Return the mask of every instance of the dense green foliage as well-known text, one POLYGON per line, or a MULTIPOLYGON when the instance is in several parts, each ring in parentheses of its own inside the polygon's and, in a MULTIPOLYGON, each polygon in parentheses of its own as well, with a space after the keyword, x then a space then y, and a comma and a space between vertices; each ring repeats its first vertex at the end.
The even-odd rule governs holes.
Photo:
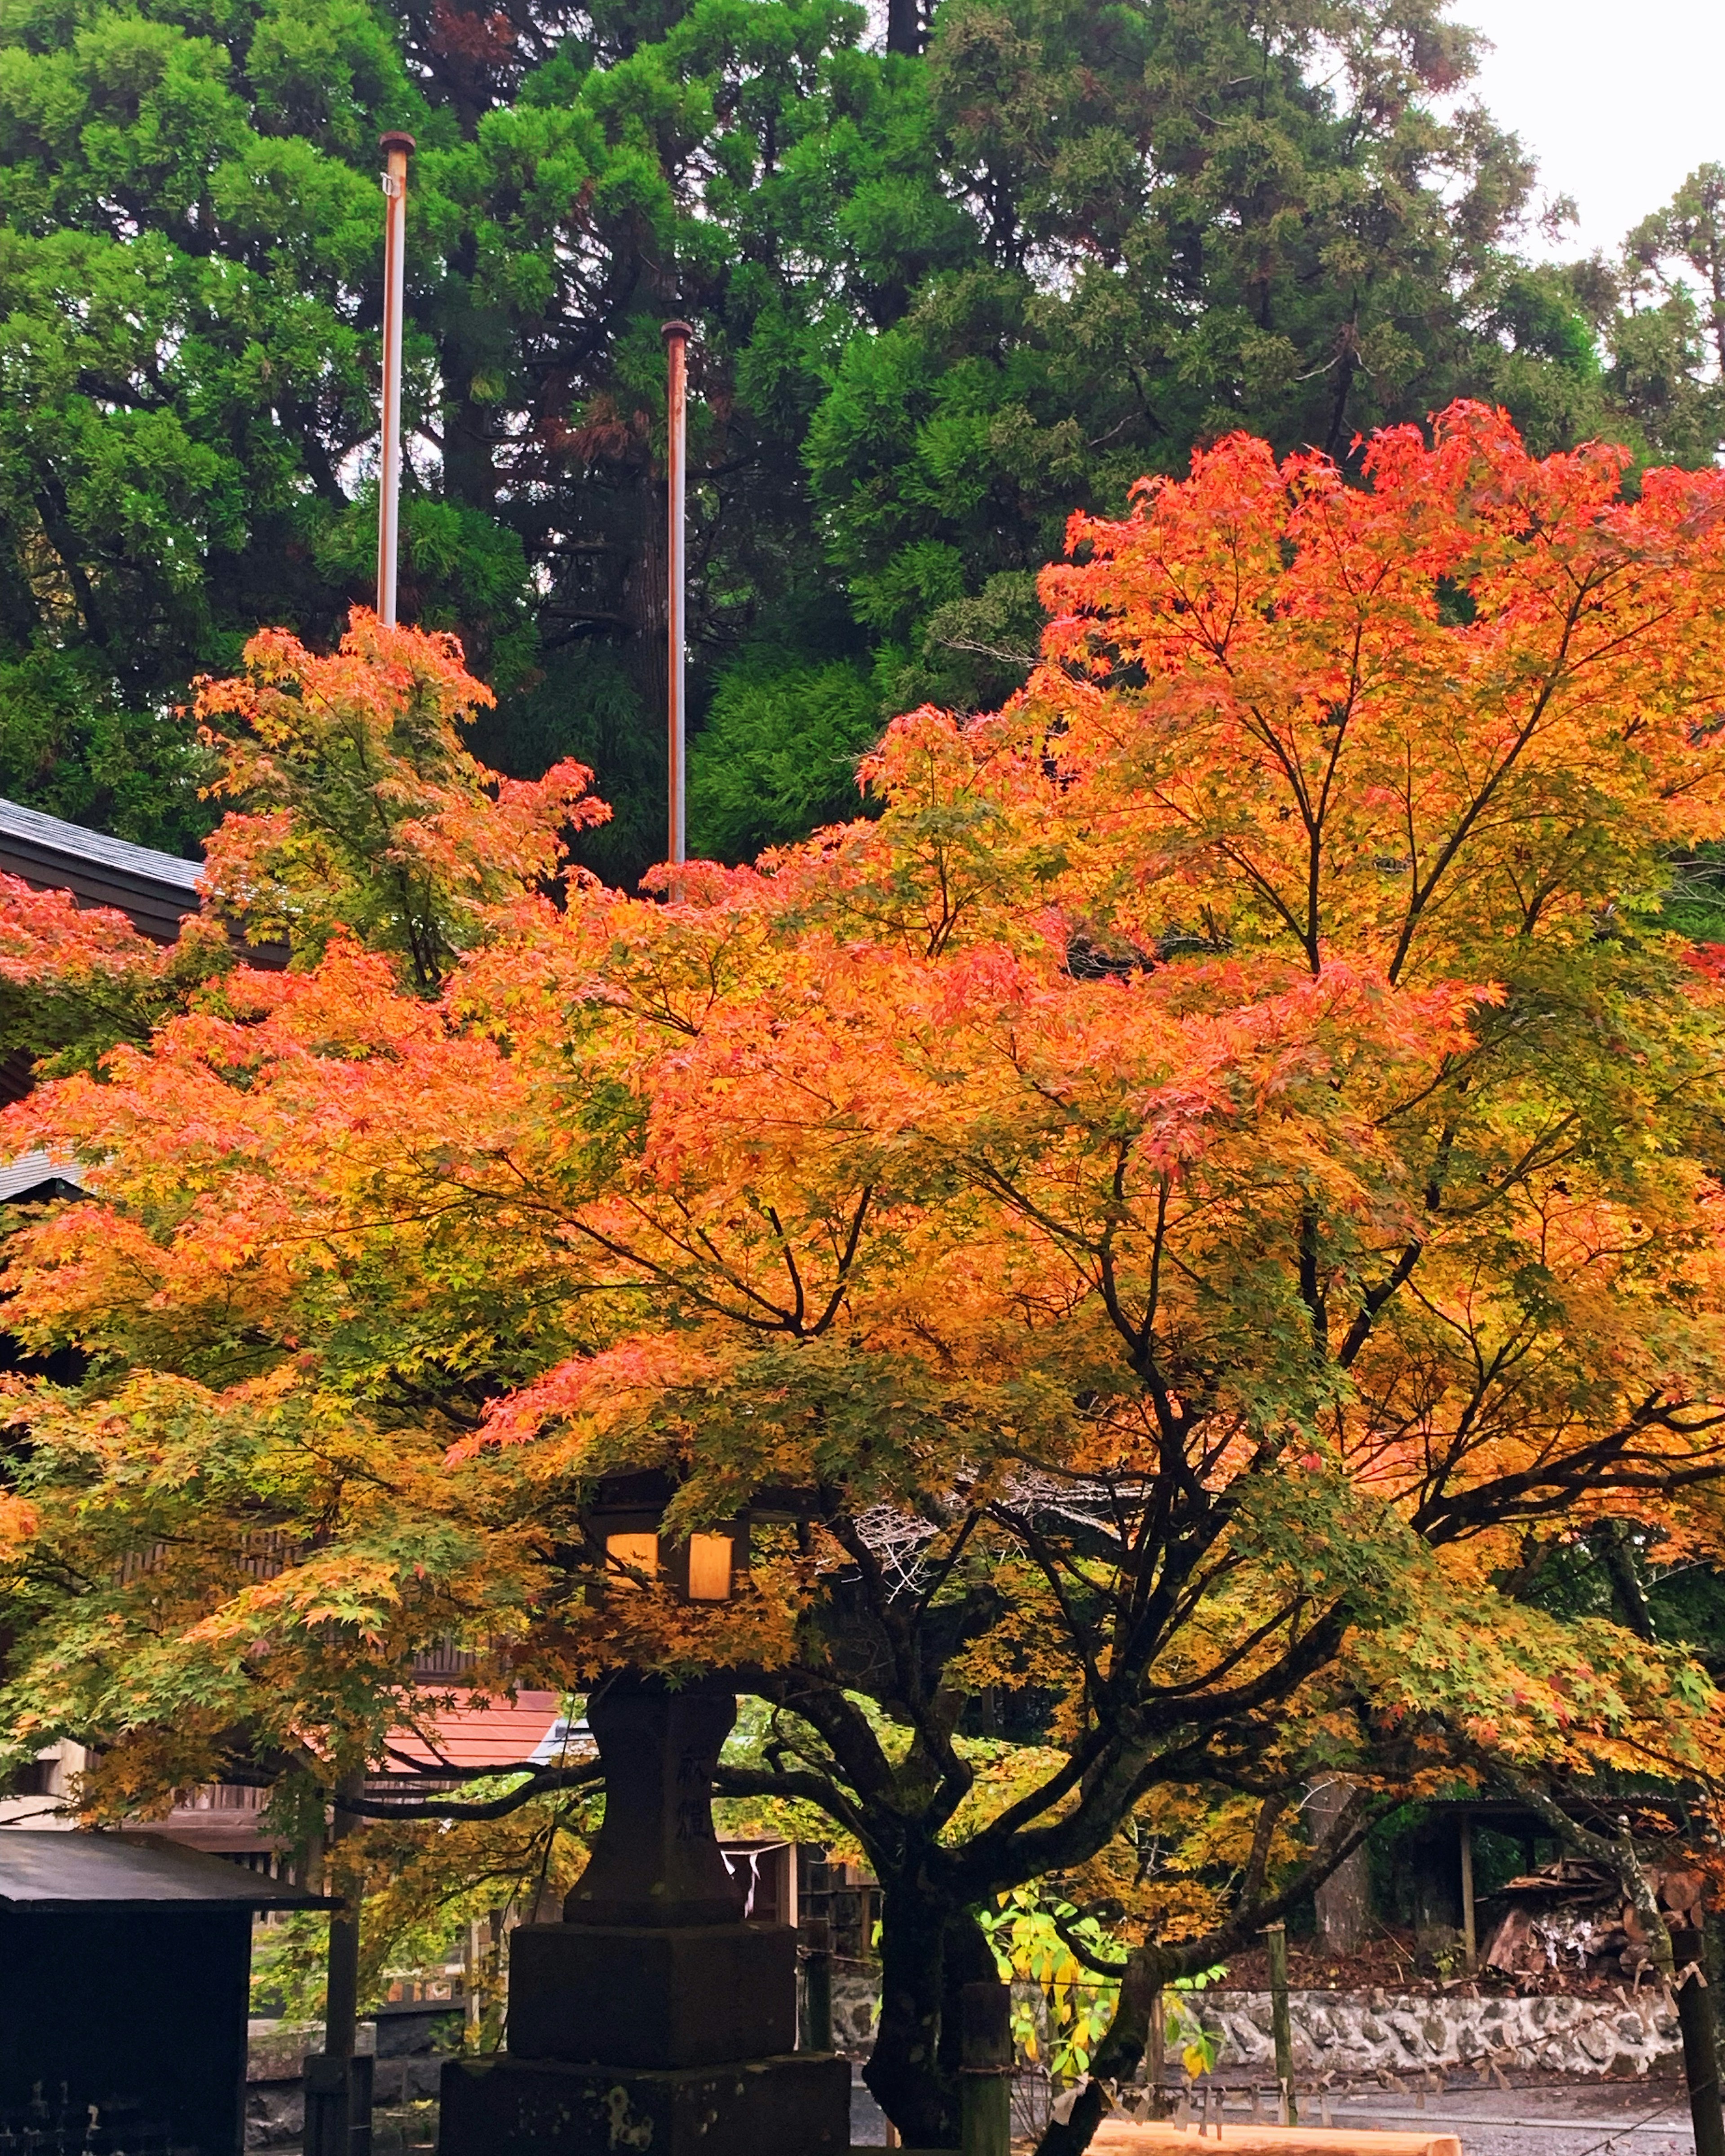
POLYGON ((1708 167, 1633 236, 1622 268, 1530 269, 1515 252, 1532 176, 1519 146, 1463 102, 1474 41, 1431 0, 956 0, 884 52, 850 0, 3 0, 0 24, 0 791, 142 838, 182 845, 208 820, 179 699, 264 620, 326 644, 371 583, 380 127, 413 130, 404 619, 457 628, 502 700, 480 746, 523 776, 571 752, 593 761, 617 819, 584 842, 593 865, 627 878, 659 850, 663 768, 662 317, 680 311, 696 324, 691 614, 697 718, 696 835, 737 854, 846 805, 845 760, 886 713, 921 698, 987 705, 1019 681, 1039 629, 1032 582, 1075 506, 1116 511, 1141 473, 1182 469, 1193 444, 1236 426, 1347 456, 1356 432, 1471 393, 1503 401, 1538 449, 1604 430, 1659 456, 1705 462, 1719 439, 1719 174, 1708 167))

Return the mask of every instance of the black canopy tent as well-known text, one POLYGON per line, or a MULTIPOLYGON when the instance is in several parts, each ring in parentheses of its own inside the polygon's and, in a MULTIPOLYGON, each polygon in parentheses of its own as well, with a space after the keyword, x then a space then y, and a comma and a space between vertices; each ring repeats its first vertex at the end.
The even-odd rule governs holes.
POLYGON ((76 2123, 70 2146, 234 2156, 242 2151, 252 1912, 258 1909, 330 1907, 322 1898, 244 1867, 144 1835, 0 1830, 0 2126, 27 2127, 44 2107, 76 2123), (84 2138, 90 2106, 100 2114, 90 2143, 84 2138))

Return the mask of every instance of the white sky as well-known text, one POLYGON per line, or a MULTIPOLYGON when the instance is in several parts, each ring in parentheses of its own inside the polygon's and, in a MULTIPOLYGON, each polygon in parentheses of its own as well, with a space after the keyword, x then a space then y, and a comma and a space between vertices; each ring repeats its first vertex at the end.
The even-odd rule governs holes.
POLYGON ((1612 253, 1630 226, 1668 200, 1686 174, 1704 162, 1725 162, 1725 0, 1452 0, 1451 18, 1481 30, 1494 43, 1475 88, 1499 124, 1513 130, 1538 159, 1546 192, 1574 196, 1581 217, 1553 250, 1531 232, 1529 249, 1566 257, 1600 247, 1612 253))

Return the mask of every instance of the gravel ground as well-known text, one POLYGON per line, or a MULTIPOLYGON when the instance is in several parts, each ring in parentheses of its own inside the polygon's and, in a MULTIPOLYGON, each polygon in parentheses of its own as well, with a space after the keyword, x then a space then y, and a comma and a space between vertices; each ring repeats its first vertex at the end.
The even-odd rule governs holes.
POLYGON ((1461 2138, 1465 2156, 1686 2156, 1694 2145, 1686 2097, 1676 2079, 1632 2082, 1552 2081, 1503 2088, 1450 2088, 1427 2092, 1423 2110, 1415 2097, 1385 2091, 1356 2096, 1332 2106, 1335 2123, 1450 2133, 1461 2138))
POLYGON ((854 2066, 850 2109, 852 2146, 882 2146, 886 2138, 886 2118, 860 2078, 860 2069, 854 2066))
MULTIPOLYGON (((1650 2079, 1634 2082, 1526 2079, 1509 2087, 1471 2086, 1427 2089, 1422 2104, 1417 2093, 1375 2090, 1331 2099, 1333 2124, 1451 2134, 1461 2138, 1465 2156, 1689 2156, 1694 2144, 1686 2096, 1676 2079, 1650 2079)), ((885 2119, 865 2088, 855 2081, 852 2093, 852 2143, 857 2146, 880 2146, 885 2141, 885 2119)), ((1229 2088, 1224 2120, 1244 2125, 1250 2115, 1245 2088, 1229 2088)), ((1307 2123, 1317 2123, 1320 2105, 1309 2098, 1302 2107, 1307 2123)), ((1226 2126, 1217 2156, 1226 2156, 1226 2126)), ((1267 2091, 1260 2118, 1271 2117, 1267 2091)))

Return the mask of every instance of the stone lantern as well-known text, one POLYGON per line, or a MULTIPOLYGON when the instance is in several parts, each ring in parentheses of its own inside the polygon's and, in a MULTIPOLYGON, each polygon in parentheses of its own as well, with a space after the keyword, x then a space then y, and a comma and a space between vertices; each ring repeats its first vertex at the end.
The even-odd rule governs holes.
POLYGON ((672 1493, 668 1478, 655 1472, 608 1477, 586 1516, 590 1537, 604 1552, 609 1578, 614 1585, 658 1578, 688 1602, 710 1604, 730 1599, 737 1574, 747 1568, 749 1517, 747 1512, 674 1541, 662 1532, 664 1512, 672 1493))
MULTIPOLYGON (((506 2051, 492 2059, 452 2061, 444 2072, 439 2146, 443 2156, 826 2156, 849 2149, 850 2066, 842 2056, 796 2051, 796 1934, 792 1927, 746 1921, 744 1892, 721 1855, 711 1814, 712 1776, 737 1712, 734 1691, 719 1676, 674 1691, 661 1680, 620 1672, 590 1695, 587 1715, 605 1769, 606 1813, 588 1866, 566 1902, 561 1922, 520 1926, 511 1933, 506 2051)), ((588 1518, 619 1578, 659 1574, 693 1601, 726 1599, 746 1553, 746 1522, 736 1522, 667 1547, 658 1532, 665 1487, 657 1478, 633 1477, 608 1485, 588 1518)))

